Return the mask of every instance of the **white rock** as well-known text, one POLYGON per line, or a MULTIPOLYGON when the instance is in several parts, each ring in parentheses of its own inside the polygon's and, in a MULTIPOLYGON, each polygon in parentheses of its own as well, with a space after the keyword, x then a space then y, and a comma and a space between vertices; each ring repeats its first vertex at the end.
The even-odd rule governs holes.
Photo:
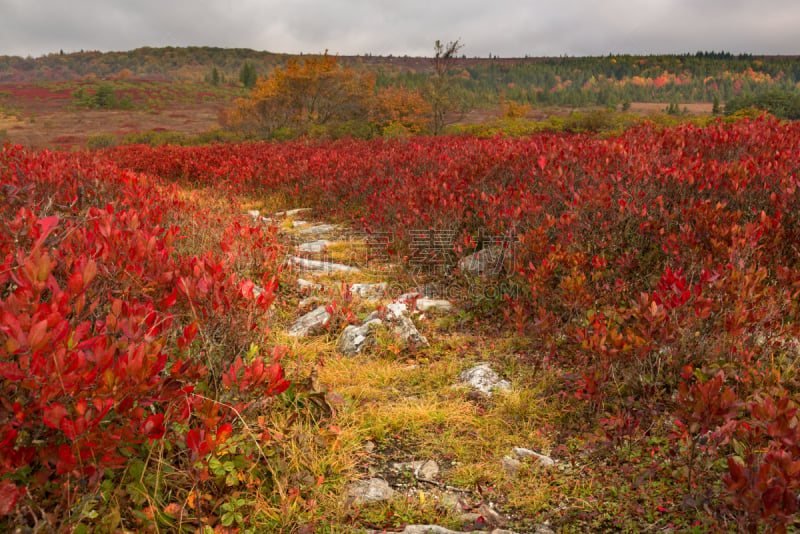
POLYGON ((392 466, 396 471, 412 471, 415 477, 419 479, 432 481, 436 479, 440 472, 440 468, 436 462, 432 460, 425 461, 403 462, 394 463, 392 466))
POLYGON ((315 260, 293 256, 289 256, 288 261, 293 264, 303 269, 316 272, 324 272, 328 273, 335 272, 361 272, 358 268, 346 265, 329 262, 315 260))
POLYGON ((416 300, 416 309, 424 313, 432 310, 442 312, 448 312, 454 309, 453 305, 449 301, 440 299, 434 299, 423 297, 416 300))
POLYGON ((425 347, 429 346, 429 343, 425 336, 419 332, 409 317, 402 315, 394 320, 393 332, 398 339, 405 345, 416 347, 425 347))
POLYGON ((548 466, 553 466, 556 462, 550 457, 529 449, 520 447, 512 447, 512 452, 519 457, 533 457, 538 459, 543 465, 548 466))
POLYGON ((292 217, 302 212, 311 211, 311 208, 298 208, 285 211, 277 212, 274 216, 283 217, 292 217))
POLYGON ((312 253, 321 253, 325 251, 327 247, 331 245, 331 242, 323 239, 324 240, 318 240, 301 244, 296 247, 299 252, 312 253))
POLYGON ((370 337, 372 327, 382 324, 378 318, 358 326, 350 325, 345 328, 340 337, 338 347, 340 352, 347 355, 355 355, 361 353, 370 337))
POLYGON ((375 283, 371 284, 367 283, 358 283, 350 285, 350 291, 361 298, 367 300, 376 300, 385 295, 388 289, 388 284, 384 282, 385 283, 375 283))
POLYGON ((314 235, 328 233, 334 231, 337 227, 333 225, 327 224, 323 224, 319 225, 297 231, 301 234, 310 235, 314 235))
POLYGON ((302 226, 304 226, 310 224, 306 221, 302 220, 294 220, 296 221, 292 221, 292 227, 295 228, 302 226))
POLYGON ((358 481, 350 485, 347 489, 348 500, 356 504, 367 502, 377 502, 391 499, 395 492, 386 481, 380 478, 373 478, 371 479, 358 481))
POLYGON ((331 317, 325 306, 320 306, 296 320, 286 333, 293 337, 303 337, 317 333, 323 330, 325 326, 331 317))
POLYGON ((408 309, 407 305, 403 302, 396 301, 391 303, 386 306, 386 315, 389 320, 396 320, 402 317, 407 313, 408 309))
POLYGON ((458 380, 483 393, 488 396, 492 395, 493 390, 509 390, 511 386, 509 382, 500 378, 498 374, 485 363, 480 363, 475 366, 459 374, 458 380))

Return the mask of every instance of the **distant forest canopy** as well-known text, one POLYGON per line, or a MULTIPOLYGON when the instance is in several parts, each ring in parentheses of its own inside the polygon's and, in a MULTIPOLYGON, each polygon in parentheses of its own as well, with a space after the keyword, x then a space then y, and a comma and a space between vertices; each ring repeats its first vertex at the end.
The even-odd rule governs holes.
MULTIPOLYGON (((747 54, 734 55, 726 52, 698 52, 693 54, 648 56, 612 55, 596 57, 506 58, 489 57, 479 58, 459 57, 453 60, 452 83, 465 107, 473 108, 496 104, 500 99, 536 106, 556 105, 570 107, 623 105, 628 102, 725 102, 739 96, 771 92, 800 93, 800 56, 755 56, 747 54)), ((36 58, 0 55, 0 82, 28 82, 69 80, 92 76, 103 78, 133 78, 233 85, 245 85, 241 78, 242 69, 251 65, 259 77, 267 76, 279 67, 284 68, 290 55, 244 49, 229 49, 210 47, 148 47, 125 52, 92 52, 56 53, 36 58)), ((421 89, 427 86, 432 75, 431 58, 386 56, 341 56, 352 67, 374 72, 377 88, 400 85, 412 89, 421 89)))

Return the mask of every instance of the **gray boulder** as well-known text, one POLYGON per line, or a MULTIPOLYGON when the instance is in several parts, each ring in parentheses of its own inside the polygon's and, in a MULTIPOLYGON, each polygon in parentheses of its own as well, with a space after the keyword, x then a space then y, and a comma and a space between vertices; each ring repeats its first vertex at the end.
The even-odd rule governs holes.
POLYGON ((491 396, 493 391, 498 390, 509 390, 511 386, 510 382, 501 379, 499 375, 485 363, 480 363, 475 366, 459 374, 458 379, 459 381, 488 396, 491 396))
POLYGON ((293 337, 304 337, 321 332, 325 327, 331 317, 325 306, 320 306, 299 318, 292 324, 287 333, 293 337))
POLYGON ((345 328, 340 337, 338 345, 338 350, 343 354, 350 356, 360 354, 371 339, 371 332, 374 326, 382 324, 381 319, 373 319, 360 326, 350 325, 345 328))

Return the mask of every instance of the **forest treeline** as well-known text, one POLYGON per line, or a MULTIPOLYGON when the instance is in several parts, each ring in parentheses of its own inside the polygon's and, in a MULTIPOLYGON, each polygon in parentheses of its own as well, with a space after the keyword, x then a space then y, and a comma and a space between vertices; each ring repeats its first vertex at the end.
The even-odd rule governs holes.
MULTIPOLYGON (((658 56, 611 55, 599 57, 516 58, 473 58, 462 55, 454 59, 453 84, 465 106, 472 108, 495 103, 501 98, 536 106, 556 105, 570 107, 623 105, 627 102, 725 102, 739 96, 773 91, 800 92, 800 57, 736 55, 724 52, 698 52, 693 54, 658 56)), ((207 83, 242 84, 241 69, 252 68, 258 77, 268 76, 277 68, 284 68, 291 56, 247 49, 229 49, 210 47, 141 48, 125 52, 93 52, 55 53, 39 57, 0 56, 0 82, 49 81, 80 78, 85 76, 114 77, 121 73, 138 78, 188 81, 207 83)), ((365 55, 341 57, 342 61, 357 69, 374 73, 377 88, 400 85, 410 89, 420 89, 428 85, 433 69, 430 58, 419 58, 365 55)))

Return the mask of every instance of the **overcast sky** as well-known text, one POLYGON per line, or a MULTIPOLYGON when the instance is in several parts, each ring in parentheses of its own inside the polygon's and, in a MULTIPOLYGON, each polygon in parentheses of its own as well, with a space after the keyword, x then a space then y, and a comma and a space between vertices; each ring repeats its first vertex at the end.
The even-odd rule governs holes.
POLYGON ((0 55, 38 56, 59 51, 72 52, 82 50, 123 51, 145 46, 199 46, 238 47, 286 53, 313 53, 328 50, 334 54, 431 55, 434 40, 450 41, 461 38, 466 56, 536 56, 681 53, 711 50, 760 54, 800 54, 800 0, 550 0, 546 1, 498 0, 7 0, 0 0, 0 55))

